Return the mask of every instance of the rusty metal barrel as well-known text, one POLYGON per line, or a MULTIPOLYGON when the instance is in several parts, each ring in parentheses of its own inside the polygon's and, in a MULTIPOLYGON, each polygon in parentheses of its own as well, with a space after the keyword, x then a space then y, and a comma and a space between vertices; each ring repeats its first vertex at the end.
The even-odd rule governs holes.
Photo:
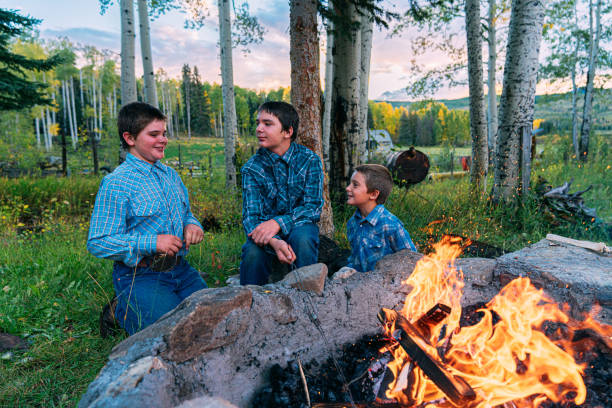
POLYGON ((387 158, 386 166, 392 174, 395 183, 400 186, 408 188, 409 186, 417 184, 426 178, 430 165, 427 155, 411 146, 408 150, 391 153, 387 158))

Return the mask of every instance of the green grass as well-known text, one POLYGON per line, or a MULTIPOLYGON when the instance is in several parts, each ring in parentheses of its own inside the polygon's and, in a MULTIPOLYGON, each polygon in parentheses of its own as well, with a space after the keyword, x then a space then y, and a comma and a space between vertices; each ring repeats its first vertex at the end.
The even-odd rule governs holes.
MULTIPOLYGON (((102 306, 112 295, 111 262, 97 259, 87 253, 85 247, 91 204, 101 177, 76 177, 66 178, 0 180, 0 331, 26 337, 31 343, 31 349, 0 360, 0 406, 75 406, 86 388, 106 362, 110 349, 125 337, 121 335, 108 339, 101 339, 98 332, 98 319, 102 306)), ((531 199, 519 207, 492 206, 486 198, 475 197, 469 193, 468 178, 435 182, 424 182, 407 190, 394 188, 387 207, 403 221, 417 245, 423 249, 446 233, 458 234, 512 251, 539 240, 550 232, 582 239, 610 242, 610 237, 597 225, 543 216, 539 201, 531 199)), ((206 274, 208 286, 223 286, 228 275, 237 274, 241 248, 244 238, 241 225, 241 201, 239 193, 228 192, 224 185, 222 167, 206 177, 191 177, 183 171, 183 180, 189 189, 194 215, 215 225, 217 229, 205 232, 204 242, 191 248, 189 259, 192 265, 206 274)), ((612 194, 612 169, 604 156, 595 156, 586 166, 570 160, 567 164, 554 162, 555 153, 547 144, 550 152, 534 163, 534 177, 542 175, 555 186, 574 177, 572 192, 594 184, 593 189, 585 194, 585 205, 596 208, 604 221, 612 222, 612 211, 609 204, 612 194)), ((186 144, 185 162, 214 150, 214 162, 222 166, 222 150, 219 141, 196 140, 186 144)), ((355 209, 341 206, 335 209, 336 239, 346 247, 345 223, 355 209)), ((174 146, 167 152, 170 159, 175 153, 174 146)))

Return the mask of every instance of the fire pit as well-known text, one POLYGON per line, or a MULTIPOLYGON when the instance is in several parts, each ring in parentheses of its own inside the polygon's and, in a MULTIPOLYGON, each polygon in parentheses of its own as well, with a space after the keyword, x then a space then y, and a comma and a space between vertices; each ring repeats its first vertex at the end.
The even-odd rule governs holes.
MULTIPOLYGON (((585 402, 587 392, 582 376, 587 361, 597 355, 584 356, 596 343, 602 355, 598 360, 609 361, 612 345, 612 326, 603 325, 588 317, 583 321, 570 319, 551 298, 533 286, 527 278, 518 278, 507 285, 489 302, 475 311, 481 316, 470 325, 460 324, 462 275, 453 265, 459 249, 447 241, 436 245, 436 254, 420 261, 409 278, 402 282, 411 288, 400 311, 382 308, 378 316, 389 342, 381 348, 382 357, 371 358, 367 379, 360 381, 360 386, 344 396, 361 395, 362 401, 316 403, 314 407, 367 406, 391 406, 412 407, 435 406, 484 407, 496 406, 532 407, 555 403, 576 406, 585 402)), ((267 397, 267 403, 255 405, 273 406, 276 401, 267 388, 258 402, 267 397)), ((612 401, 606 390, 601 394, 590 400, 612 401)), ((602 367, 605 376, 612 378, 612 367, 602 367)), ((331 392, 332 400, 347 387, 331 392)), ((363 377, 359 374, 350 384, 363 377)))
MULTIPOLYGON (((576 320, 595 300, 603 304, 598 316, 609 320, 610 304, 605 303, 610 297, 612 260, 600 258, 585 251, 553 246, 544 239, 520 256, 518 252, 496 259, 460 259, 454 264, 450 261, 458 252, 452 245, 441 246, 435 256, 426 257, 406 251, 383 258, 372 272, 355 275, 345 281, 328 281, 321 296, 308 295, 295 289, 277 286, 206 289, 195 294, 155 324, 117 345, 109 362, 89 388, 78 406, 177 406, 207 395, 222 398, 239 407, 274 406, 268 403, 255 404, 257 390, 264 390, 285 376, 283 367, 300 372, 297 361, 303 361, 303 376, 289 377, 297 404, 304 404, 302 377, 310 384, 313 406, 351 406, 341 386, 350 381, 354 403, 409 407, 430 406, 495 406, 516 407, 574 403, 607 400, 591 398, 582 381, 582 372, 609 370, 585 363, 590 352, 587 346, 604 350, 599 359, 608 359, 610 334, 593 320, 576 320), (552 267, 545 269, 534 266, 546 253, 547 267, 557 261, 566 266, 564 256, 578 257, 585 274, 574 278, 552 267), (345 360, 339 354, 365 337, 365 344, 374 344, 375 351, 345 360), (322 331, 327 334, 328 344, 320 336, 306 311, 308 303, 314 304, 322 331), (347 380, 335 380, 335 369, 324 365, 331 356, 338 356, 347 380), (403 349, 407 344, 407 334, 423 356, 413 357, 403 349), (383 338, 373 337, 382 330, 376 316, 384 308, 381 315, 386 331, 383 338), (544 287, 554 300, 528 284, 544 287), (564 302, 570 302, 571 310, 558 308, 564 302), (541 344, 552 346, 541 356, 541 344), (501 293, 500 281, 511 282, 501 293), (462 306, 471 317, 462 320, 462 306), (481 309, 465 307, 477 304, 487 305, 481 309), (527 322, 517 318, 532 314, 527 322), (571 360, 558 359, 564 352, 571 360), (424 368, 428 358, 433 367, 424 368), (382 348, 386 361, 377 353, 382 348), (431 273, 431 266, 443 272, 431 273), (318 387, 317 377, 326 385, 318 387), (328 388, 339 382, 338 390, 328 388), (497 347, 502 340, 510 344, 497 347)), ((276 406, 302 406, 284 403, 276 406)))

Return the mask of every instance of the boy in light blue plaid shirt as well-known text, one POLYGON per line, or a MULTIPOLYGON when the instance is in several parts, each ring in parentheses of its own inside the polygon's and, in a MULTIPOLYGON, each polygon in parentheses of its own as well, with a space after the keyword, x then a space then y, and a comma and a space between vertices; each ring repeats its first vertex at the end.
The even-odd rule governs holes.
POLYGON ((87 247, 92 254, 98 257, 114 260, 113 280, 117 301, 115 316, 119 323, 130 335, 144 328, 175 307, 184 299, 194 292, 207 287, 200 275, 184 258, 190 246, 203 240, 203 228, 191 212, 187 190, 176 171, 161 163, 168 140, 166 134, 166 116, 158 109, 142 102, 134 102, 123 106, 118 115, 118 129, 121 142, 128 152, 125 162, 102 180, 96 199, 91 219, 87 247))
POLYGON ((347 236, 351 246, 351 254, 347 265, 334 274, 334 278, 346 278, 356 271, 363 272, 373 270, 377 261, 386 255, 405 249, 417 251, 408 233, 399 219, 385 208, 384 204, 393 187, 393 181, 390 173, 384 166, 376 164, 367 164, 357 166, 346 189, 347 193, 347 204, 357 207, 353 217, 347 222, 347 236))

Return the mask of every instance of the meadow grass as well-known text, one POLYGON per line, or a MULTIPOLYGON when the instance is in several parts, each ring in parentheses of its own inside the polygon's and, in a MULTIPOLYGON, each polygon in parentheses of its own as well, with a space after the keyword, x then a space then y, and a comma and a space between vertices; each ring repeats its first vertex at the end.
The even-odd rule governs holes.
MULTIPOLYGON (((74 176, 67 178, 0 180, 0 331, 24 337, 32 344, 30 350, 3 355, 0 364, 0 406, 75 406, 86 388, 106 362, 111 348, 126 336, 122 334, 101 340, 98 330, 98 319, 102 306, 112 297, 111 262, 97 259, 87 253, 85 246, 91 207, 101 177, 74 176)), ((550 232, 577 238, 610 242, 610 237, 602 227, 588 221, 553 218, 545 212, 540 201, 533 196, 517 207, 492 205, 486 197, 470 193, 468 178, 435 182, 424 182, 407 190, 395 187, 386 206, 404 222, 416 244, 423 249, 446 233, 454 233, 512 251, 538 241, 550 232)), ((183 170, 182 177, 190 192, 193 213, 210 228, 205 233, 204 241, 190 250, 189 261, 205 274, 209 286, 223 286, 227 277, 238 273, 241 246, 244 240, 241 222, 241 193, 225 189, 222 170, 192 178, 183 170)), ((585 165, 576 163, 554 163, 545 157, 534 165, 534 181, 539 174, 556 186, 574 177, 572 192, 594 184, 593 189, 585 194, 585 205, 596 208, 604 221, 611 222, 612 170, 605 160, 594 160, 585 165)), ((355 208, 340 205, 335 207, 336 240, 346 247, 345 225, 355 208)), ((214 150, 217 164, 223 157, 218 144, 194 143, 200 151, 192 157, 214 150)))

